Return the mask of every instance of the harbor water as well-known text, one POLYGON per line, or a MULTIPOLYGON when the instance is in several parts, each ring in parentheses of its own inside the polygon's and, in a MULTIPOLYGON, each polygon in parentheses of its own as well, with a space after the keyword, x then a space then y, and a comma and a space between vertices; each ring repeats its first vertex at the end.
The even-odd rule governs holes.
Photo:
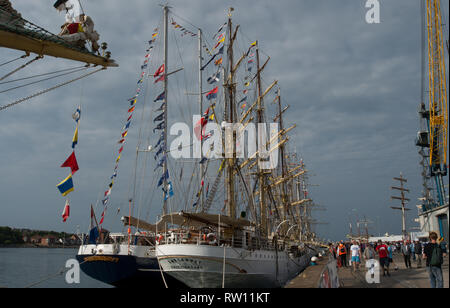
POLYGON ((66 275, 67 271, 73 268, 72 266, 66 267, 66 261, 70 259, 74 259, 78 249, 72 248, 0 248, 0 288, 22 288, 26 287, 41 288, 95 288, 112 287, 108 285, 91 278, 80 271, 80 276, 79 283, 72 283, 70 284, 66 282, 66 275), (63 274, 59 274, 61 270, 65 270, 63 274))

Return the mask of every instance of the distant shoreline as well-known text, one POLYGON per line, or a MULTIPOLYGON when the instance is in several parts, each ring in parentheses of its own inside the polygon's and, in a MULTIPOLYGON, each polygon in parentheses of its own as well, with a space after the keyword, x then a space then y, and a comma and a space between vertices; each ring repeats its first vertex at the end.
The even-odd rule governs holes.
POLYGON ((25 244, 12 244, 8 245, 0 244, 0 248, 51 248, 49 249, 58 248, 67 248, 74 249, 79 247, 79 245, 52 245, 48 246, 32 244, 27 243, 25 244))

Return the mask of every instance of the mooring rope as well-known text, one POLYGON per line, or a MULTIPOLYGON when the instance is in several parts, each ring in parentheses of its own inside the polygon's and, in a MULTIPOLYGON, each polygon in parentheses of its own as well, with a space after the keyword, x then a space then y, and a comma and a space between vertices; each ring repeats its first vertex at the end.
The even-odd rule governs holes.
MULTIPOLYGON (((55 277, 62 275, 66 272, 72 268, 66 268, 66 269, 63 267, 55 274, 50 275, 36 282, 30 284, 24 287, 25 288, 30 288, 37 285, 42 283, 55 277)), ((88 261, 82 261, 84 262, 79 263, 80 266, 82 264, 88 261)))

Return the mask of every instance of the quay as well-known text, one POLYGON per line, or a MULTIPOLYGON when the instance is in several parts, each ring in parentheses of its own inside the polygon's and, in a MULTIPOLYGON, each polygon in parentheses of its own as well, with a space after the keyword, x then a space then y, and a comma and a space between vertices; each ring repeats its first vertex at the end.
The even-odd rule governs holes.
MULTIPOLYGON (((422 261, 422 267, 418 268, 416 261, 411 260, 412 268, 406 268, 402 256, 398 254, 394 256, 394 262, 399 269, 395 270, 393 265, 390 266, 390 276, 383 277, 381 271, 380 276, 380 283, 368 283, 365 278, 366 270, 364 267, 364 261, 360 265, 360 269, 354 272, 351 266, 338 268, 336 272, 338 283, 334 287, 323 283, 324 274, 330 266, 335 266, 336 263, 330 265, 328 256, 321 258, 315 266, 310 266, 298 276, 287 284, 285 288, 317 288, 324 287, 355 288, 430 288, 430 283, 428 273, 425 266, 425 261, 422 261)), ((444 288, 449 288, 449 259, 448 255, 444 259, 444 263, 442 267, 444 282, 444 288)), ((328 282, 331 278, 328 272, 325 276, 328 282)))

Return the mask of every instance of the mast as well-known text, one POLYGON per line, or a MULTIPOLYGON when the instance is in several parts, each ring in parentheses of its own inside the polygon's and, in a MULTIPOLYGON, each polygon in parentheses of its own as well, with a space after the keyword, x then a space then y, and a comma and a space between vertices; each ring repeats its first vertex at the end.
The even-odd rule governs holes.
MULTIPOLYGON (((167 180, 167 176, 165 176, 168 171, 168 167, 167 165, 168 161, 167 156, 167 133, 168 121, 167 123, 168 115, 168 77, 168 73, 167 75, 168 69, 168 13, 169 9, 168 5, 163 7, 164 13, 164 91, 165 95, 164 114, 164 153, 165 159, 163 167, 164 189, 167 189, 168 184, 167 180)), ((167 200, 163 200, 163 215, 167 215, 167 200)))
MULTIPOLYGON (((198 40, 199 62, 199 101, 200 117, 204 116, 203 115, 203 106, 202 83, 202 33, 201 29, 198 29, 198 40)), ((203 211, 204 209, 204 187, 205 186, 201 185, 200 200, 200 207, 203 211)), ((202 160, 203 156, 203 142, 202 129, 201 127, 200 138, 200 161, 202 160)), ((204 172, 204 164, 200 164, 200 170, 201 180, 203 180, 204 172)))
MULTIPOLYGON (((263 237, 267 235, 267 228, 266 203, 264 191, 265 186, 265 182, 264 171, 260 167, 260 163, 258 163, 258 170, 259 192, 260 218, 261 234, 263 237)), ((257 69, 257 88, 258 92, 257 107, 257 123, 264 123, 263 111, 262 102, 262 95, 261 82, 260 69, 259 46, 258 41, 256 41, 256 47, 257 69)), ((260 148, 266 146, 264 141, 260 139, 261 134, 258 130, 258 147, 260 148)), ((260 156, 258 153, 258 161, 260 161, 260 156)))
POLYGON ((406 223, 406 211, 411 210, 407 208, 406 207, 406 201, 410 201, 411 200, 405 197, 405 192, 409 193, 409 189, 404 188, 403 183, 405 182, 406 184, 407 180, 408 179, 404 178, 403 179, 402 173, 400 173, 400 177, 395 177, 392 179, 396 180, 400 182, 400 187, 396 187, 392 186, 391 189, 399 190, 401 193, 401 197, 393 196, 391 196, 391 199, 394 199, 401 200, 401 207, 391 207, 392 209, 401 210, 402 214, 402 234, 405 240, 407 238, 406 223))
MULTIPOLYGON (((228 107, 229 109, 227 122, 233 124, 235 119, 234 114, 235 114, 234 105, 234 86, 233 53, 232 23, 231 16, 231 12, 235 9, 231 8, 229 9, 228 20, 229 44, 227 53, 228 55, 229 71, 229 75, 226 86, 228 91, 228 107)), ((233 154, 231 158, 226 158, 227 164, 227 176, 226 180, 227 188, 228 216, 232 218, 236 218, 235 191, 234 175, 233 168, 234 170, 236 135, 233 128, 233 141, 231 146, 233 147, 233 154)))
MULTIPOLYGON (((286 188, 287 183, 283 183, 281 187, 281 191, 283 208, 285 217, 287 216, 288 207, 288 203, 287 186, 286 188)), ((278 105, 279 119, 279 123, 280 131, 283 131, 284 129, 282 115, 283 112, 281 108, 281 90, 282 89, 278 88, 278 105)), ((283 143, 280 147, 281 161, 281 165, 282 177, 285 178, 286 174, 285 152, 285 146, 283 143)), ((292 181, 296 181, 295 179, 292 181)))

